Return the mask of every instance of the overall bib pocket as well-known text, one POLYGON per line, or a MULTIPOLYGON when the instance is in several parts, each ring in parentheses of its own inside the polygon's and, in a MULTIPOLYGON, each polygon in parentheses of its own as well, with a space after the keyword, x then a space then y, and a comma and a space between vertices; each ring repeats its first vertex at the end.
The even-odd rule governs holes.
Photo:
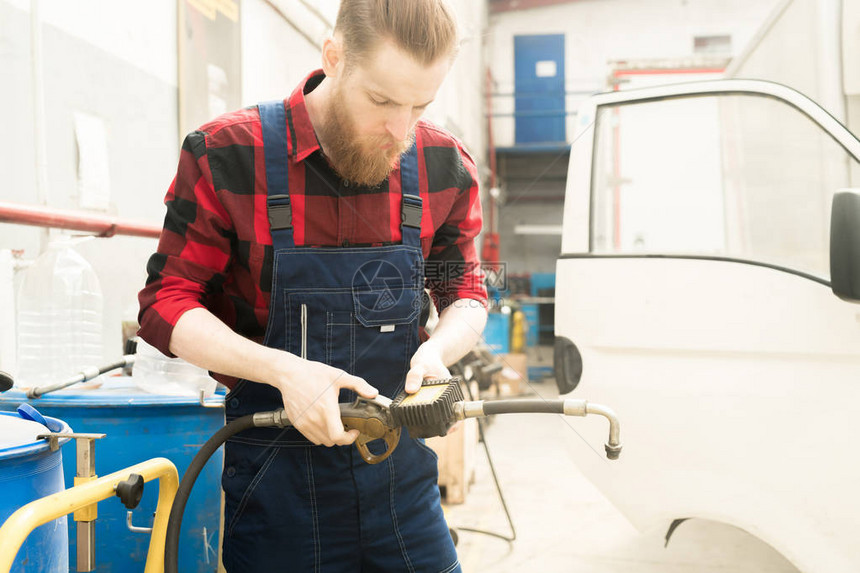
POLYGON ((411 358, 416 349, 415 343, 421 307, 421 289, 410 285, 394 284, 385 289, 354 289, 353 296, 356 326, 354 331, 355 345, 354 365, 357 373, 373 372, 375 377, 367 381, 379 389, 385 396, 393 397, 403 388, 404 373, 408 371, 411 358), (384 356, 384 363, 380 363, 380 356, 384 356))
MULTIPOLYGON (((421 307, 421 289, 413 285, 394 284, 379 288, 349 288, 284 291, 286 344, 285 348, 288 352, 341 369, 348 373, 363 377, 386 395, 395 394, 402 381, 402 374, 415 350, 413 339, 421 307), (379 351, 387 348, 388 354, 379 351)), ((340 401, 352 401, 355 397, 352 392, 341 393, 340 401)))
POLYGON ((347 370, 342 360, 333 365, 329 359, 334 348, 330 341, 333 324, 344 320, 341 310, 351 311, 351 289, 321 289, 317 291, 297 290, 286 290, 284 294, 285 313, 285 350, 305 359, 324 363, 347 370))

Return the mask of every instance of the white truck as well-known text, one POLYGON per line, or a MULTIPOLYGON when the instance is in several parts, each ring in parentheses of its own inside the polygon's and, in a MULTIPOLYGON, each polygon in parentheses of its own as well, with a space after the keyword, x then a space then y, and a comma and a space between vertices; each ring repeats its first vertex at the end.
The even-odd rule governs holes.
POLYGON ((561 255, 557 264, 555 370, 560 389, 613 407, 621 422, 624 454, 611 464, 600 455, 606 431, 598 422, 583 422, 582 439, 572 438, 570 450, 580 468, 614 505, 638 528, 664 527, 668 535, 684 519, 701 518, 736 525, 769 544, 805 573, 860 572, 860 461, 855 440, 860 434, 860 206, 860 140, 814 102, 784 85, 754 80, 720 80, 600 94, 587 101, 578 113, 566 191, 561 255))

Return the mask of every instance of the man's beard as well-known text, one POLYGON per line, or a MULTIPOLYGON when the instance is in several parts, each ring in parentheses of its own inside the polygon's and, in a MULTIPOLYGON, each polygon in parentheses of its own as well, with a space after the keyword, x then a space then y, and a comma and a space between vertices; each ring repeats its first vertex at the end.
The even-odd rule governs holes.
POLYGON ((398 141, 386 136, 359 136, 353 118, 346 112, 348 101, 339 90, 335 90, 322 117, 322 122, 317 128, 320 140, 324 142, 326 157, 336 172, 344 179, 352 183, 373 187, 382 183, 397 166, 400 156, 410 148, 414 141, 414 132, 410 132, 406 141, 398 141), (380 149, 385 144, 392 144, 390 148, 380 149))

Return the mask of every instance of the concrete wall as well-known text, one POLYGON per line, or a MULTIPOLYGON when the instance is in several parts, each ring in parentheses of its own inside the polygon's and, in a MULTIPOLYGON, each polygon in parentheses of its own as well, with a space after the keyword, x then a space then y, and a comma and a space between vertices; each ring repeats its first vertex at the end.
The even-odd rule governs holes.
MULTIPOLYGON (((77 208, 82 200, 77 183, 79 154, 75 128, 76 113, 94 117, 104 127, 109 197, 104 212, 150 222, 160 222, 164 215, 161 200, 170 181, 178 152, 176 62, 176 5, 173 1, 161 0, 142 6, 104 1, 35 3, 41 16, 41 27, 33 29, 29 2, 1 0, 0 5, 0 67, 1 73, 0 107, 4 108, 4 136, 0 142, 0 167, 5 183, 0 190, 0 200, 70 209, 77 208), (35 30, 40 37, 42 98, 36 98, 31 39, 35 30), (40 141, 44 150, 43 187, 37 186, 40 171, 36 165, 40 141), (37 137, 39 124, 44 125, 43 137, 37 137)), ((155 247, 155 239, 118 238, 93 240, 77 248, 97 269, 105 296, 105 359, 116 358, 121 352, 120 322, 125 311, 135 303, 136 294, 143 282, 145 260, 155 247)), ((0 249, 23 250, 22 259, 33 260, 44 246, 48 233, 43 229, 0 223, 0 249)), ((12 360, 9 356, 0 356, 3 367, 12 360)), ((4 324, 13 318, 2 316, 4 324)))
MULTIPOLYGON (((1 201, 75 209, 81 204, 75 118, 78 112, 95 118, 104 126, 110 198, 102 212, 160 225, 164 215, 163 198, 175 171, 182 136, 178 129, 177 44, 177 0, 152 0, 145 5, 107 0, 0 0, 0 105, 5 112, 0 143, 0 172, 5 176, 0 191, 1 201), (37 157, 44 157, 46 183, 39 192, 37 157), (42 69, 34 75, 32 45, 40 46, 42 69), (41 24, 33 41, 33 6, 41 24), (42 105, 34 95, 38 90, 41 81, 42 105), (44 138, 37 137, 41 116, 44 138), (40 140, 44 142, 44 155, 37 152, 40 140)), ((319 66, 319 47, 336 15, 339 0, 306 0, 322 17, 295 0, 272 0, 313 41, 309 41, 264 0, 241 0, 243 105, 286 96, 307 73, 319 66)), ((482 106, 482 36, 486 23, 486 0, 455 3, 467 38, 451 76, 428 114, 436 121, 458 133, 481 162, 485 145, 482 106)), ((117 237, 92 240, 76 248, 91 262, 99 276, 105 296, 104 358, 110 361, 121 354, 121 321, 136 315, 136 296, 145 279, 145 263, 157 244, 154 239, 117 237)), ((19 250, 24 262, 34 259, 45 245, 49 232, 38 228, 2 223, 0 227, 0 250, 19 250)), ((7 303, 0 318, 0 330, 8 329, 12 318, 7 303)), ((0 350, 0 368, 12 369, 14 358, 0 350)))
POLYGON ((460 25, 461 39, 460 51, 452 69, 442 86, 436 100, 428 109, 427 114, 428 118, 449 130, 463 140, 482 171, 486 173, 487 121, 484 114, 485 106, 485 66, 484 43, 487 30, 487 0, 455 0, 450 3, 456 11, 460 25))
POLYGON ((329 32, 336 18, 337 4, 319 5, 325 23, 295 0, 277 0, 273 3, 279 7, 280 12, 262 0, 243 0, 242 5, 243 33, 243 52, 242 56, 243 76, 243 105, 252 105, 262 101, 284 98, 289 95, 298 83, 311 71, 321 66, 320 46, 329 32), (298 33, 292 24, 303 30, 310 39, 298 33), (286 22, 281 14, 288 16, 293 24, 286 22))

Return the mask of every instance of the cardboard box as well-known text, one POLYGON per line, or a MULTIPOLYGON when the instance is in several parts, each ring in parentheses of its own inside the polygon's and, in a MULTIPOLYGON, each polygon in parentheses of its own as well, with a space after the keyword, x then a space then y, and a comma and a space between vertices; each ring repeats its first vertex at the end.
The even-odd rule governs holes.
POLYGON ((477 419, 471 418, 464 421, 458 429, 444 437, 435 437, 426 439, 426 444, 437 454, 439 474, 438 483, 440 488, 444 488, 444 498, 447 503, 454 504, 464 503, 469 487, 474 480, 476 453, 478 441, 477 419))
POLYGON ((508 354, 502 354, 498 356, 504 367, 496 376, 496 383, 498 388, 497 395, 501 397, 506 396, 516 396, 526 392, 528 385, 528 378, 527 357, 525 353, 512 353, 508 354))

